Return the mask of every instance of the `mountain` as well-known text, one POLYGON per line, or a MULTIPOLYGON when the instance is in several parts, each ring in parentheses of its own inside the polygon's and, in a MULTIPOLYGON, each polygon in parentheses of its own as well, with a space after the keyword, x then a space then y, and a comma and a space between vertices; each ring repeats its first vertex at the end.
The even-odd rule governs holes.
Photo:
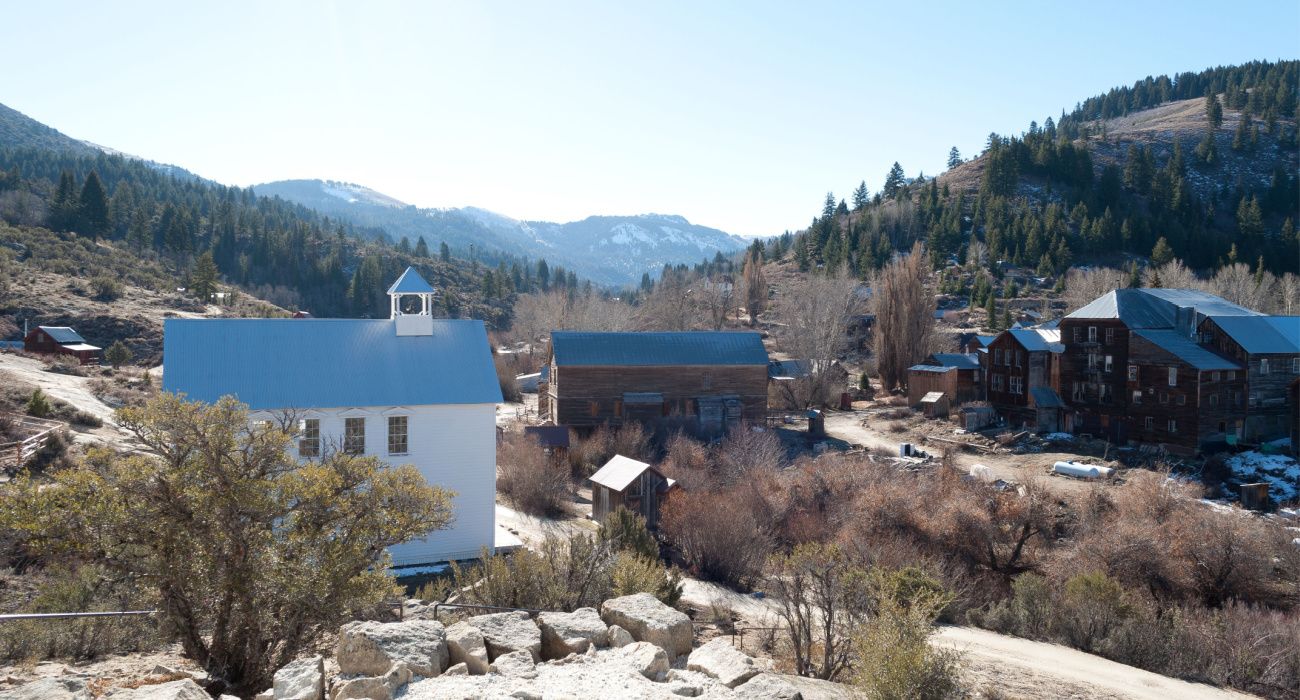
POLYGON ((727 255, 746 246, 746 240, 713 228, 692 224, 681 216, 653 214, 622 216, 594 216, 575 222, 520 221, 479 207, 440 209, 418 208, 357 184, 317 180, 286 180, 254 186, 258 195, 275 196, 313 209, 325 215, 346 220, 373 235, 415 241, 422 236, 431 248, 444 241, 455 250, 491 258, 498 253, 544 258, 551 264, 559 264, 595 282, 613 285, 638 283, 643 273, 656 273, 665 265, 695 263, 720 253, 727 255))

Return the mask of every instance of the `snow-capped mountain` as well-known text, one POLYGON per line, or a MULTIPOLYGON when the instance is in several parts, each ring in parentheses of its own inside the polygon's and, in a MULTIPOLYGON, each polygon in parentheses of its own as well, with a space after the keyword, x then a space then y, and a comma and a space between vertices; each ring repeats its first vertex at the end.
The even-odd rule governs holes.
POLYGON ((696 263, 719 252, 727 255, 747 245, 745 239, 711 228, 692 224, 681 216, 654 214, 626 216, 595 216, 569 223, 519 220, 482 208, 421 209, 357 184, 315 180, 290 180, 255 186, 257 194, 280 197, 313 208, 325 215, 344 218, 394 240, 406 237, 413 242, 422 235, 431 248, 444 241, 456 251, 499 252, 545 259, 553 265, 558 264, 596 282, 615 285, 637 283, 644 272, 657 273, 666 264, 696 263))

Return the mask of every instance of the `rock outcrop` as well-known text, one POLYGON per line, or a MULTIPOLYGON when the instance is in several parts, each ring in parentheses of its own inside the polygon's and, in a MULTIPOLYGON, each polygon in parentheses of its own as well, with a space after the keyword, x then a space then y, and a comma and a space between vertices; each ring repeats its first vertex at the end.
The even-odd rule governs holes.
POLYGON ((716 638, 691 652, 687 664, 687 669, 700 672, 717 679, 729 688, 734 688, 759 674, 762 669, 758 667, 752 657, 736 649, 728 639, 716 638))
POLYGON ((537 674, 535 670, 536 664, 533 657, 527 649, 520 649, 503 654, 497 657, 490 666, 490 672, 496 674, 509 677, 530 678, 535 678, 537 674))
POLYGON ((537 624, 542 636, 542 658, 549 660, 560 659, 572 653, 585 653, 590 646, 604 647, 609 645, 609 629, 594 608, 581 608, 571 613, 544 612, 538 615, 537 624))
MULTIPOLYGON (((770 673, 760 673, 736 688, 736 691, 744 697, 751 700, 803 700, 803 696, 793 683, 782 676, 770 673)), ((839 691, 848 691, 840 686, 839 691)))
POLYGON ((274 674, 272 691, 275 700, 322 700, 324 696, 325 680, 324 659, 320 655, 296 660, 280 669, 274 674))
POLYGON ((113 700, 212 700, 207 692, 192 679, 183 679, 165 683, 142 686, 138 688, 116 690, 103 697, 113 700))
POLYGON ((466 622, 458 622, 446 628, 446 637, 451 664, 462 664, 466 666, 469 674, 482 674, 488 672, 489 658, 484 637, 482 631, 466 622))
POLYGON ((330 700, 390 700, 402 688, 410 682, 415 675, 407 663, 398 661, 392 664, 387 673, 377 676, 340 677, 336 682, 330 694, 330 700))
POLYGON ((652 681, 661 682, 665 679, 670 668, 670 664, 666 652, 661 648, 649 642, 636 642, 621 648, 618 652, 631 668, 652 681))
POLYGON ((601 618, 607 625, 617 625, 628 631, 636 641, 648 642, 665 650, 671 658, 691 652, 693 634, 690 618, 684 613, 666 605, 649 593, 640 593, 607 600, 601 606, 601 618))
POLYGON ((467 624, 479 630, 483 635, 490 660, 495 661, 498 656, 520 650, 526 650, 531 653, 534 661, 541 660, 541 631, 526 612, 518 611, 497 613, 472 617, 466 620, 467 624))
POLYGON ((439 622, 423 620, 407 620, 399 622, 382 623, 370 621, 349 623, 341 627, 336 656, 342 674, 374 677, 385 676, 396 662, 405 662, 413 673, 427 677, 437 676, 448 666, 449 657, 443 625, 439 622))
POLYGON ((0 691, 0 700, 89 700, 93 697, 86 687, 86 679, 82 677, 63 677, 61 678, 45 678, 33 681, 17 687, 0 691))

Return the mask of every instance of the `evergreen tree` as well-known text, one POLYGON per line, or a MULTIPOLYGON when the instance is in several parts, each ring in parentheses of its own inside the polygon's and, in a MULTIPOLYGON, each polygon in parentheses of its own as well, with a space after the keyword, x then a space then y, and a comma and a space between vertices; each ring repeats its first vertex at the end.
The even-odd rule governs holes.
POLYGON ((75 179, 71 172, 65 170, 61 172, 57 188, 49 206, 49 224, 52 229, 58 231, 69 231, 77 224, 79 205, 79 199, 75 179))
POLYGON ((1207 93, 1205 97, 1206 101, 1206 114, 1209 121, 1211 130, 1219 128, 1222 124, 1223 118, 1223 111, 1222 106, 1212 87, 1207 93))
POLYGON ((897 197, 903 189, 905 185, 905 174, 900 164, 896 161, 892 166, 888 173, 882 190, 885 197, 892 199, 897 197))
POLYGON ((963 162, 959 151, 957 147, 953 145, 948 155, 947 165, 949 169, 955 168, 963 162))
POLYGON ((208 251, 199 256, 195 262, 190 288, 195 297, 202 302, 207 303, 217 291, 217 284, 219 273, 212 252, 208 251))
POLYGON ((105 352, 105 360, 115 369, 120 369, 121 366, 130 362, 133 358, 133 352, 120 340, 116 340, 105 352))
POLYGON ((445 241, 440 243, 440 258, 442 262, 446 263, 450 262, 451 258, 450 251, 449 247, 445 241))
POLYGON ((77 211, 81 232, 95 239, 107 233, 109 228, 109 205, 107 195, 97 172, 92 170, 87 176, 80 194, 77 211))
POLYGON ((419 236, 414 250, 414 256, 421 258, 427 258, 431 255, 426 241, 423 236, 419 236))
POLYGON ((1217 145, 1213 130, 1207 130, 1202 140, 1197 146, 1194 153, 1198 161, 1206 165, 1214 165, 1218 160, 1217 145))
POLYGON ((1243 197, 1238 206, 1237 217, 1238 228, 1243 238, 1248 239, 1262 236, 1263 230, 1262 212, 1258 200, 1254 195, 1248 199, 1243 197))
POLYGON ((413 249, 408 237, 403 236, 400 240, 396 248, 401 253, 409 255, 412 253, 413 249))
POLYGON ((551 284, 551 276, 549 267, 545 259, 539 259, 537 266, 537 276, 540 288, 544 292, 549 291, 551 284))
POLYGON ((1173 251, 1166 238, 1162 236, 1157 241, 1151 253, 1151 262, 1153 266, 1159 267, 1165 265, 1173 259, 1174 255, 1173 251))
POLYGON ((870 201, 870 194, 864 181, 861 181, 859 185, 855 190, 853 194, 853 208, 856 210, 866 207, 870 201))
POLYGON ((837 204, 834 196, 832 192, 828 192, 824 201, 822 215, 823 220, 828 220, 834 217, 837 204))

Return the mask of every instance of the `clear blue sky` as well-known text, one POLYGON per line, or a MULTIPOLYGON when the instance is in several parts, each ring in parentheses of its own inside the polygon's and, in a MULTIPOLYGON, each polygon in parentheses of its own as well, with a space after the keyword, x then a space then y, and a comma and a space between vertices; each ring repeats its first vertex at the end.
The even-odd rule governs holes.
POLYGON ((1295 58, 1300 52, 1300 2, 887 3, 596 1, 585 2, 21 2, 9 0, 0 12, 0 101, 68 134, 240 186, 293 177, 355 181, 419 206, 481 206, 518 218, 567 221, 592 214, 673 213, 739 234, 768 234, 805 226, 829 189, 846 198, 860 179, 875 191, 894 160, 910 174, 939 172, 952 145, 973 156, 991 131, 1012 133, 1103 90, 1147 76, 1257 59, 1295 58))

